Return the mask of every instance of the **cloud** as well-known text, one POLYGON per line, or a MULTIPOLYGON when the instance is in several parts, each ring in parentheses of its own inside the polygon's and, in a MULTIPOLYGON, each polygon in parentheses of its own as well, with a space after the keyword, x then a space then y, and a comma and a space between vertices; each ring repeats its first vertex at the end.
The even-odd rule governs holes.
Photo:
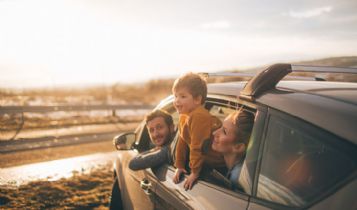
POLYGON ((205 23, 201 25, 201 28, 206 29, 226 29, 231 27, 231 26, 230 22, 226 21, 215 21, 213 22, 205 23))
POLYGON ((285 12, 285 15, 295 18, 300 18, 298 19, 305 18, 310 18, 319 16, 324 14, 327 13, 331 12, 334 9, 330 6, 325 6, 327 7, 322 7, 308 10, 302 11, 290 11, 286 14, 285 12))

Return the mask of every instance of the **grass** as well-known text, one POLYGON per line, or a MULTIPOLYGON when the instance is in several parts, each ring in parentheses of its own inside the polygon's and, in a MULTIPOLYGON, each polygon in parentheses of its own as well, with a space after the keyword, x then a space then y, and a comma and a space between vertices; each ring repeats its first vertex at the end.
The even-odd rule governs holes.
POLYGON ((89 174, 78 174, 69 179, 62 179, 54 182, 42 181, 31 182, 16 189, 0 189, 0 209, 99 209, 108 209, 109 202, 113 180, 110 164, 104 167, 93 171, 89 174))
MULTIPOLYGON (((113 181, 112 171, 111 169, 112 165, 109 164, 93 170, 90 174, 83 174, 79 172, 73 172, 74 177, 67 179, 61 179, 57 181, 39 181, 31 182, 16 189, 8 189, 0 188, 0 209, 98 209, 108 209, 109 200, 113 181)), ((21 165, 38 162, 65 158, 101 152, 110 152, 116 150, 110 141, 100 142, 52 148, 4 154, 0 154, 0 168, 21 165)))

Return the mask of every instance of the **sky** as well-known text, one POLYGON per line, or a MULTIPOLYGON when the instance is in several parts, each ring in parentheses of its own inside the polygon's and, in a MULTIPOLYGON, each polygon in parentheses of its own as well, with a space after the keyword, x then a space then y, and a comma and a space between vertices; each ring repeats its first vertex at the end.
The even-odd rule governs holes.
POLYGON ((0 87, 15 88, 42 87, 54 87, 66 85, 84 85, 99 84, 110 85, 116 83, 136 83, 154 79, 176 77, 186 72, 210 72, 246 68, 278 62, 287 62, 316 59, 328 57, 357 55, 357 1, 349 0, 202 0, 92 0, 0 0, 0 87))

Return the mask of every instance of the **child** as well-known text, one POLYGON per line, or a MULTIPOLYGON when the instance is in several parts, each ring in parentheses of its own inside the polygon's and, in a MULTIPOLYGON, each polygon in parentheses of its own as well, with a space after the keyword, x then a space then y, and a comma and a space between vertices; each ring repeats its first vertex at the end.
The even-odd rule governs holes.
POLYGON ((175 165, 177 168, 173 180, 174 183, 178 183, 182 173, 187 173, 185 166, 186 161, 189 160, 189 165, 191 172, 184 184, 184 189, 192 189, 193 184, 197 179, 204 163, 212 167, 219 167, 224 166, 224 160, 221 154, 214 151, 210 148, 206 154, 202 154, 202 145, 204 141, 211 138, 212 131, 220 127, 221 123, 218 118, 213 116, 203 107, 207 94, 207 86, 205 81, 198 75, 193 73, 189 73, 182 76, 175 81, 172 90, 175 98, 174 105, 179 114, 179 138, 176 151, 176 156, 175 165))

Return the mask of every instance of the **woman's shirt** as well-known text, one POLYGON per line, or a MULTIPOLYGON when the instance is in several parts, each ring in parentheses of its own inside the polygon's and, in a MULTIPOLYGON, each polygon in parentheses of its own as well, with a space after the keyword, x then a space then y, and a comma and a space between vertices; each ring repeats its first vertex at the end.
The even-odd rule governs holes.
POLYGON ((228 178, 231 183, 233 189, 241 189, 241 187, 238 182, 241 171, 243 164, 244 157, 235 163, 235 164, 232 168, 228 170, 226 177, 228 178))

